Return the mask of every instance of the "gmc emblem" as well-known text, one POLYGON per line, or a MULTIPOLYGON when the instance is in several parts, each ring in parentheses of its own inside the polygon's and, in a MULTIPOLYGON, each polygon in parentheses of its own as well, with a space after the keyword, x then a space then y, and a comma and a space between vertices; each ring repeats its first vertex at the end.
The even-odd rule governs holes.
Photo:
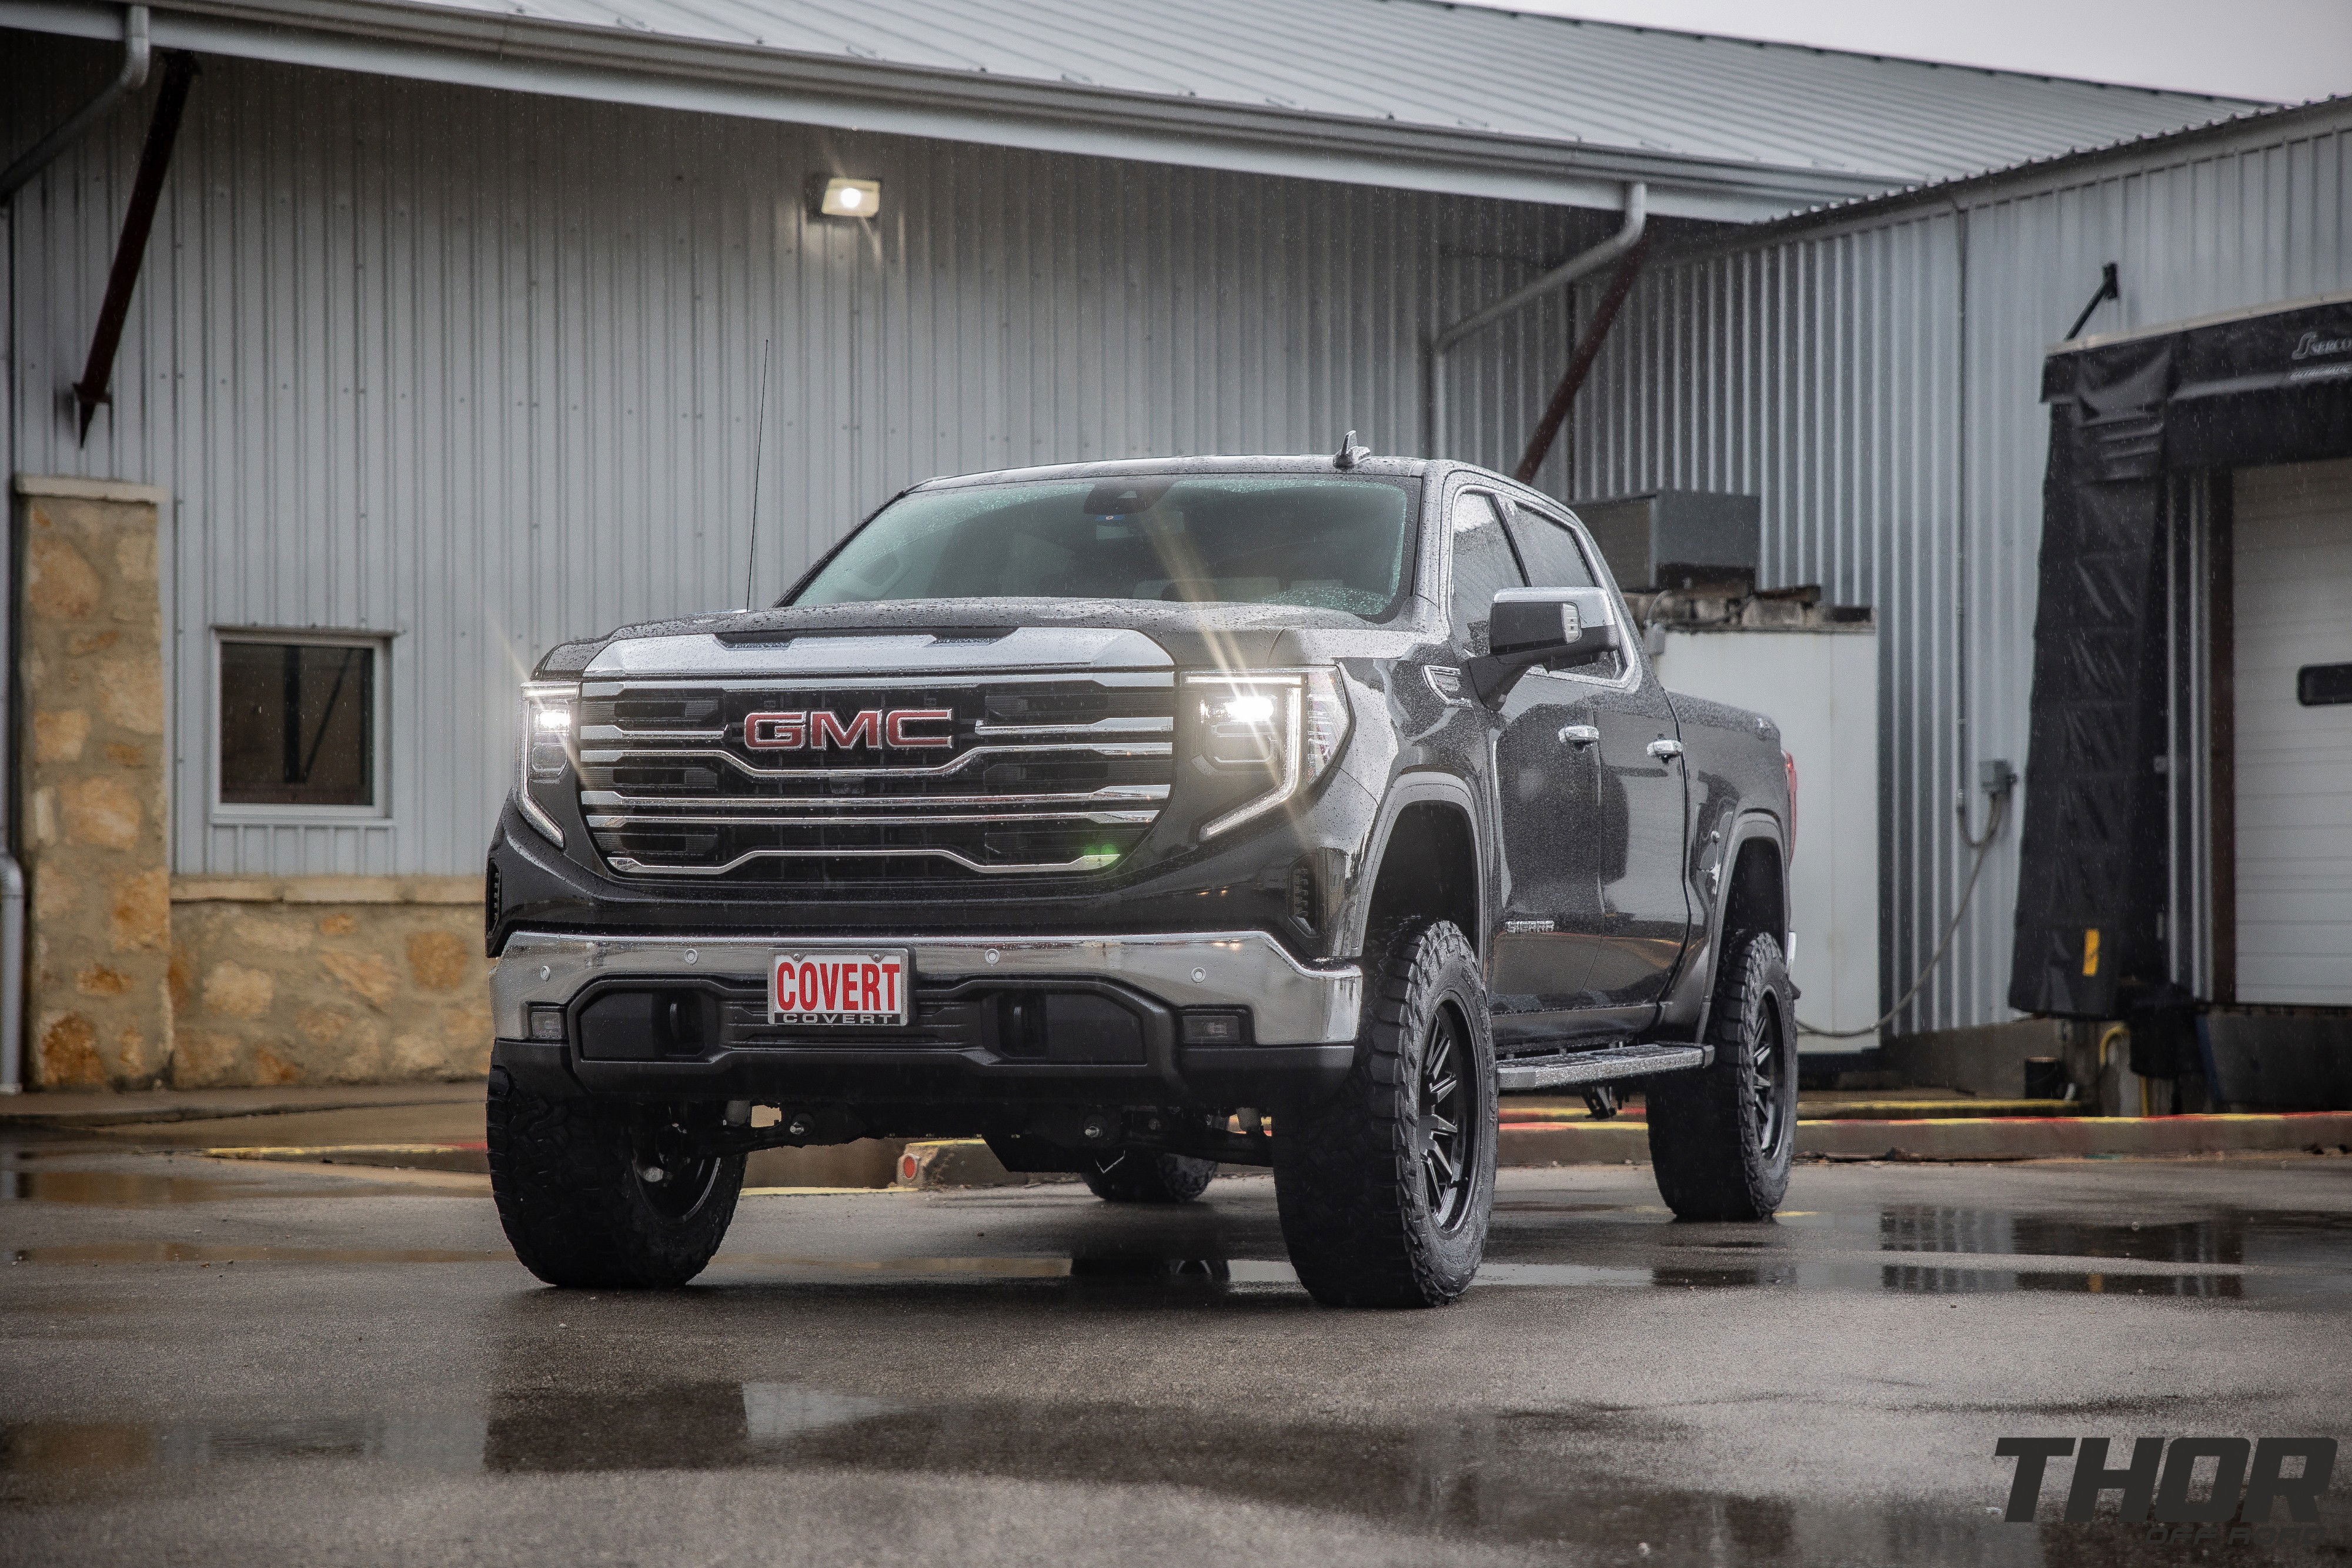
POLYGON ((845 717, 830 710, 822 710, 757 712, 746 716, 743 731, 744 743, 748 748, 782 750, 870 747, 874 748, 933 749, 952 747, 952 734, 912 734, 910 727, 919 725, 952 725, 951 709, 866 709, 845 717))

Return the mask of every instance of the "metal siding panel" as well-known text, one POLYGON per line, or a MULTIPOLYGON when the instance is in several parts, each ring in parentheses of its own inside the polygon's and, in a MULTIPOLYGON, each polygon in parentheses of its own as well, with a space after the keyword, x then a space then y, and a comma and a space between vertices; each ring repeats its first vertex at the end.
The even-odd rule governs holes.
MULTIPOLYGON (((2352 288, 2352 188, 2342 124, 2242 147, 2179 147, 2044 188, 1969 194, 1965 309, 1953 212, 1903 212, 1655 269, 1635 292, 1571 423, 1576 494, 1593 496, 1688 484, 1762 493, 1768 578, 1822 583, 1833 599, 1874 603, 1881 622, 1885 998, 1891 1002, 1930 955, 1970 864, 1950 802, 1965 782, 1979 831, 1984 821, 1973 769, 1980 758, 2025 759, 2046 418, 2037 397, 2043 354, 2096 285, 2101 262, 2120 262, 2125 299, 2101 308, 2090 330, 2130 329, 2222 309, 2352 288), (1697 404, 1701 387, 1752 386, 1752 399, 1697 404)), ((1894 1026, 1899 1033, 2002 1020, 2017 874, 2014 820, 1991 856, 1946 966, 1894 1026)), ((2013 183, 2025 187, 2050 177, 2026 170, 2013 183)))
MULTIPOLYGON (((123 109, 15 204, 14 440, 25 470, 147 480, 170 487, 174 865, 184 873, 469 873, 508 782, 511 684, 542 647, 566 634, 740 602, 761 339, 774 340, 761 498, 760 595, 766 599, 887 495, 929 472, 1155 451, 1328 450, 1351 424, 1384 451, 1418 444, 1421 344, 1428 331, 1595 238, 1607 215, 843 133, 220 60, 197 82, 117 372, 118 402, 78 448, 57 392, 77 375, 145 122, 145 101, 123 109), (214 625, 310 625, 389 632, 386 821, 339 825, 211 822, 214 625), (806 221, 800 185, 811 170, 878 171, 891 208, 873 228, 806 221)), ((1463 438, 1488 459, 1510 464, 1569 353, 1569 314, 1556 303, 1457 354, 1463 438)), ((21 141, 62 107, 26 93, 0 110, 21 141)))

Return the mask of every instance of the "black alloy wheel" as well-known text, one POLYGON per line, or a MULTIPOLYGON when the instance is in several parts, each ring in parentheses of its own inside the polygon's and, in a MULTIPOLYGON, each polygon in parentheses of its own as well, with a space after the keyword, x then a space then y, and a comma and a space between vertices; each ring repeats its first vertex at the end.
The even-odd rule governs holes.
POLYGON ((1764 1008, 1748 1047, 1751 1069, 1745 1088, 1748 1113, 1755 1146, 1769 1155, 1779 1152, 1788 1131, 1792 1107, 1781 1092, 1784 1074, 1781 1015, 1778 1008, 1764 1008))
POLYGON ((1475 1121, 1475 1100, 1468 1081, 1468 1065, 1475 1061, 1466 1027, 1454 1005, 1441 1006, 1431 1023, 1423 1055, 1417 1138, 1424 1191, 1432 1224, 1442 1232, 1457 1228, 1466 1212, 1475 1180, 1475 1157, 1479 1129, 1475 1121))
POLYGON ((679 1114, 665 1109, 651 1113, 649 1125, 638 1129, 632 1174, 646 1205, 655 1213, 674 1223, 688 1221, 714 1196, 725 1161, 719 1156, 701 1152, 692 1130, 679 1114))

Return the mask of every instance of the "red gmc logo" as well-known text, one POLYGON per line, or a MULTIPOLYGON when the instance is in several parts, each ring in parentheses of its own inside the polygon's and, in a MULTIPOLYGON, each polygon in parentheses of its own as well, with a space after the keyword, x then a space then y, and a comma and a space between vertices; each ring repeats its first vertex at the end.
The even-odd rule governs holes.
POLYGON ((829 710, 759 712, 748 715, 744 721, 744 743, 749 748, 782 750, 870 747, 925 749, 952 747, 952 733, 914 733, 910 727, 920 725, 952 725, 952 709, 867 709, 845 716, 829 710))

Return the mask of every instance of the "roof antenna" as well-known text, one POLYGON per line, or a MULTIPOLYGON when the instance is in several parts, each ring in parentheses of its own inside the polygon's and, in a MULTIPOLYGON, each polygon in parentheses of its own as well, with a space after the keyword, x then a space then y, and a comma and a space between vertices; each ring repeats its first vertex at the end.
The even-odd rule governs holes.
POLYGON ((769 365, 772 339, 763 340, 762 368, 755 417, 753 489, 751 500, 750 541, 747 560, 745 601, 744 610, 748 612, 752 607, 753 570, 756 562, 757 529, 764 423, 764 407, 769 378, 769 365))
POLYGON ((1334 469, 1347 470, 1355 468, 1362 459, 1372 455, 1370 448, 1357 444, 1357 432, 1351 429, 1347 431, 1339 452, 1333 457, 1334 469))

